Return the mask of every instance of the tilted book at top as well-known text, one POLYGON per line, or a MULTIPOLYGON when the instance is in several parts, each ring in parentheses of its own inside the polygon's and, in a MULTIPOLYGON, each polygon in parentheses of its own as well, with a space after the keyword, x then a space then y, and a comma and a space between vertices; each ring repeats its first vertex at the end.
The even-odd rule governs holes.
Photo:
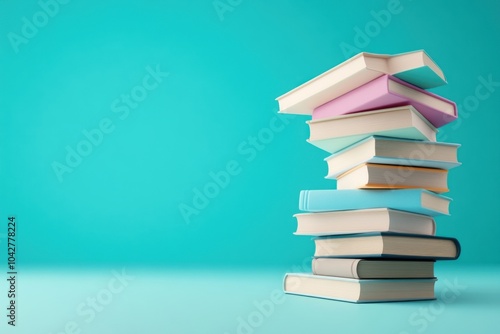
POLYGON ((319 119, 382 108, 406 105, 411 105, 417 109, 433 126, 440 127, 450 122, 454 121, 457 117, 457 112, 456 103, 421 89, 389 75, 384 75, 324 104, 314 109, 311 119, 319 119))
POLYGON ((394 55, 376 54, 362 52, 337 66, 312 79, 287 93, 277 98, 280 113, 299 114, 311 115, 314 109, 385 74, 389 74, 416 86, 425 89, 436 87, 446 84, 446 80, 442 71, 423 50, 394 55))

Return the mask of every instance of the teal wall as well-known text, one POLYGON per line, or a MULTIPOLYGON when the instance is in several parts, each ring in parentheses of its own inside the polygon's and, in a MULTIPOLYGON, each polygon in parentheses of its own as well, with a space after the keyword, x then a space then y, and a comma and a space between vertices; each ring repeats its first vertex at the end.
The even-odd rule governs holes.
POLYGON ((442 128, 439 139, 463 144, 458 155, 464 165, 450 172, 451 217, 438 218, 438 234, 457 237, 464 247, 461 262, 498 262, 500 229, 500 179, 496 174, 500 160, 498 129, 500 122, 499 2, 495 1, 370 1, 265 1, 251 0, 189 1, 68 1, 47 7, 47 16, 36 1, 0 1, 0 222, 15 213, 18 220, 18 260, 25 266, 93 266, 113 264, 172 266, 289 266, 313 253, 310 238, 293 236, 299 190, 334 187, 334 182, 322 179, 326 173, 325 153, 305 142, 309 133, 303 116, 277 118, 274 98, 348 58, 356 49, 379 53, 396 53, 424 48, 444 71, 450 84, 432 91, 459 103, 461 116, 457 122, 442 128), (198 192, 208 192, 209 198, 201 197, 198 192), (85 155, 76 158, 74 150, 85 155))

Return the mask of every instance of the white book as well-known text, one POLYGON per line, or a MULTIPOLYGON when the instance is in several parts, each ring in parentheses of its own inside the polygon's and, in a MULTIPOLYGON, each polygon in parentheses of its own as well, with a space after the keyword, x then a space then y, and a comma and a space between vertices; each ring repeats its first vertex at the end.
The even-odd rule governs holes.
POLYGON ((296 235, 320 236, 343 234, 375 232, 386 232, 435 235, 436 229, 435 220, 430 216, 385 208, 369 209, 305 213, 300 213, 293 216, 297 219, 297 226, 296 235))
POLYGON ((375 135, 397 138, 430 141, 435 143, 438 130, 427 121, 414 107, 408 105, 406 106, 396 107, 357 113, 315 120, 306 121, 310 129, 310 135, 308 142, 330 153, 334 153, 343 149, 359 141, 375 135))
POLYGON ((424 279, 356 279, 325 276, 306 274, 286 274, 284 280, 284 292, 288 294, 292 294, 345 301, 358 303, 365 302, 376 302, 435 299, 434 288, 436 278, 424 279))

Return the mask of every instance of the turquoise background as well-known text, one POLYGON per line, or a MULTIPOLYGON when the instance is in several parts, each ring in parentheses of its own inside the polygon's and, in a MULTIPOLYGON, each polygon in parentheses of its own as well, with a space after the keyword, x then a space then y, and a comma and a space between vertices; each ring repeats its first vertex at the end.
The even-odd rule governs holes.
MULTIPOLYGON (((293 237, 299 190, 335 187, 334 182, 322 179, 326 174, 325 153, 305 142, 308 135, 305 116, 287 117, 281 132, 269 133, 268 129, 277 109, 276 97, 346 59, 340 43, 356 46, 355 30, 373 26, 374 13, 391 6, 391 1, 273 1, 243 1, 219 17, 211 1, 72 1, 59 7, 59 12, 15 53, 8 33, 21 34, 24 16, 30 19, 41 9, 36 2, 1 1, 0 78, 1 218, 15 213, 19 221, 19 259, 25 266, 90 266, 120 264, 167 267, 180 266, 290 266, 313 249, 309 238, 293 237), (59 182, 51 164, 65 162, 67 145, 74 149, 85 137, 81 131, 96 129, 102 119, 110 119, 113 129, 76 168, 59 182), (233 159, 238 167, 225 188, 186 223, 178 207, 183 203, 192 206, 194 195, 211 181, 210 172, 218 173, 233 159), (130 94, 148 73, 147 67, 158 67, 169 74, 128 116, 113 112, 111 104, 123 94, 130 94), (266 143, 251 149, 250 139, 260 134, 266 143)), ((450 172, 451 217, 438 218, 438 234, 457 237, 464 247, 460 262, 498 262, 500 249, 499 180, 495 173, 500 157, 497 145, 500 93, 499 85, 472 110, 463 109, 466 96, 474 95, 481 76, 500 82, 498 3, 494 1, 457 5, 451 1, 401 1, 386 27, 379 25, 360 49, 378 53, 396 53, 424 48, 444 70, 450 84, 432 91, 459 103, 461 115, 459 121, 442 129, 439 139, 463 144, 458 156, 464 165, 450 172)))
MULTIPOLYGON (((17 215, 20 312, 18 333, 62 333, 66 323, 76 318, 85 333, 136 333, 145 331, 187 333, 237 333, 238 317, 246 318, 255 311, 254 302, 265 300, 280 284, 284 271, 307 271, 313 245, 310 238, 293 236, 300 189, 332 189, 336 184, 326 179, 325 153, 307 143, 306 116, 277 116, 275 98, 350 57, 341 47, 348 44, 360 50, 378 53, 394 53, 425 49, 444 71, 450 84, 432 91, 459 103, 460 120, 441 129, 438 139, 462 144, 458 156, 464 165, 450 172, 451 216, 438 218, 438 235, 458 237, 463 247, 459 261, 437 264, 438 292, 446 287, 444 282, 458 280, 467 286, 456 301, 439 309, 428 302, 362 306, 289 296, 276 313, 251 331, 258 333, 298 332, 310 329, 322 334, 337 328, 343 332, 355 332, 370 324, 372 331, 401 333, 434 332, 470 332, 460 319, 480 331, 491 330, 492 314, 498 314, 500 291, 498 280, 500 242, 498 125, 500 121, 500 46, 499 2, 401 0, 398 6, 392 1, 298 1, 221 0, 227 10, 219 15, 212 1, 71 1, 52 8, 53 16, 44 21, 39 2, 0 0, 0 223, 0 242, 4 244, 8 215, 17 215), (86 328, 74 309, 80 302, 104 289, 114 270, 126 267, 137 279, 86 328), (68 145, 73 150, 87 138, 82 132, 96 129, 108 121, 108 132, 82 161, 59 180, 53 168, 54 162, 65 163, 68 145), (147 91, 140 88, 146 75, 158 66, 165 74, 155 89, 126 115, 122 95, 147 91), (208 186, 213 193, 185 220, 179 208, 192 205, 197 193, 208 186), (42 24, 15 48, 11 41, 34 16, 42 24), (421 308, 440 311, 438 316, 424 326, 408 319, 421 308), (229 167, 232 174, 215 190, 212 176, 229 167), (393 5, 390 22, 376 23, 375 15, 393 5), (369 28, 369 36, 360 41, 357 31, 369 28), (488 97, 474 98, 482 84, 481 93, 489 92, 488 97), (498 84, 484 89, 487 78, 498 84), (278 124, 278 131, 269 130, 271 123, 278 124)), ((2 283, 0 294, 8 287, 2 283)))
MULTIPOLYGON (((299 190, 334 187, 334 182, 322 179, 326 174, 325 153, 304 142, 309 133, 303 117, 287 118, 282 131, 269 134, 268 128, 277 108, 276 97, 346 59, 339 44, 355 45, 355 28, 364 29, 374 18, 370 12, 387 8, 388 1, 330 2, 245 1, 224 14, 221 22, 211 1, 185 2, 149 1, 73 1, 59 7, 59 12, 15 53, 8 38, 9 31, 20 34, 24 16, 30 18, 41 9, 36 2, 1 2, 1 62, 0 85, 1 198, 0 217, 17 214, 20 227, 20 262, 30 266, 95 266, 115 263, 154 266, 289 266, 313 249, 309 238, 293 237, 299 190), (64 173, 60 183, 51 164, 65 161, 68 145, 74 149, 85 137, 81 131, 95 129, 105 117, 112 121, 114 128, 71 173, 64 173), (227 186, 186 223, 178 207, 183 203, 191 206, 196 192, 211 182, 210 172, 220 172, 231 160, 237 161, 239 174, 232 176, 227 186), (129 94, 156 65, 169 74, 124 120, 110 106, 122 94, 129 94), (250 150, 250 140, 261 132, 267 143, 250 150)), ((457 237, 463 244, 462 262, 498 262, 500 225, 498 188, 500 181, 495 172, 500 160, 496 137, 499 121, 500 86, 473 111, 464 110, 464 98, 475 93, 480 76, 500 82, 498 3, 493 1, 457 6, 451 2, 401 1, 398 14, 360 49, 372 52, 395 53, 424 48, 444 70, 450 84, 433 91, 459 103, 461 115, 459 121, 442 129, 440 139, 463 144, 458 156, 464 165, 450 172, 451 217, 438 218, 438 234, 457 237)))

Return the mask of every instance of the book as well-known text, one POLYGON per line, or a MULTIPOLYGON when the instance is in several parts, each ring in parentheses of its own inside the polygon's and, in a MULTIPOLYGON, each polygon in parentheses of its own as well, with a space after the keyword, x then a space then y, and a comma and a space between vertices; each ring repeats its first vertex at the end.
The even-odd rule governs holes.
POLYGON ((312 262, 312 270, 315 275, 332 276, 361 279, 396 278, 434 278, 434 261, 416 261, 408 260, 404 261, 394 260, 349 259, 347 258, 314 258, 312 262))
POLYGON ((406 139, 422 140, 436 142, 436 137, 437 129, 433 126, 412 106, 402 106, 384 109, 367 112, 351 114, 316 120, 312 120, 305 122, 309 125, 310 131, 310 135, 308 142, 330 153, 334 153, 370 136, 374 135, 406 139))
POLYGON ((434 290, 435 278, 429 279, 357 279, 336 277, 305 274, 289 274, 285 274, 284 283, 284 292, 288 294, 292 294, 358 303, 369 302, 404 301, 415 300, 424 300, 435 299, 434 290))
POLYGON ((449 170, 460 165, 458 161, 457 154, 459 144, 443 143, 424 141, 398 139, 388 137, 370 136, 326 158, 328 169, 327 179, 336 179, 337 176, 354 167, 363 163, 371 163, 423 167, 443 169, 449 170))
POLYGON ((446 80, 442 71, 437 65, 423 50, 393 55, 368 53, 362 52, 277 98, 280 113, 301 114, 310 115, 315 108, 362 85, 367 83, 385 74, 393 75, 407 82, 424 89, 432 88, 446 84, 446 80))
POLYGON ((444 237, 410 234, 402 234, 386 232, 373 232, 366 233, 320 237, 315 238, 315 257, 336 257, 359 258, 386 258, 429 259, 434 260, 443 259, 457 259, 460 254, 460 245, 457 239, 444 237))
POLYGON ((338 211, 309 213, 301 213, 294 215, 297 221, 297 226, 296 235, 322 236, 330 235, 375 232, 389 232, 419 234, 434 235, 436 230, 435 221, 431 216, 417 214, 385 208, 377 208, 375 209, 369 209, 338 211))
POLYGON ((318 119, 383 108, 405 105, 412 105, 416 109, 432 124, 436 127, 440 127, 457 119, 457 108, 455 103, 444 98, 421 89, 389 75, 384 75, 328 102, 314 109, 312 115, 312 119, 318 119))
POLYGON ((439 193, 449 192, 447 181, 448 171, 440 169, 406 166, 386 165, 380 164, 364 163, 345 172, 337 177, 337 189, 341 190, 346 189, 397 189, 420 188, 439 193))
POLYGON ((412 212, 418 214, 433 216, 442 215, 449 215, 449 208, 450 198, 421 189, 374 190, 368 190, 352 189, 350 190, 301 190, 299 198, 299 210, 311 212, 338 211, 377 208, 388 208, 396 210, 412 212))

